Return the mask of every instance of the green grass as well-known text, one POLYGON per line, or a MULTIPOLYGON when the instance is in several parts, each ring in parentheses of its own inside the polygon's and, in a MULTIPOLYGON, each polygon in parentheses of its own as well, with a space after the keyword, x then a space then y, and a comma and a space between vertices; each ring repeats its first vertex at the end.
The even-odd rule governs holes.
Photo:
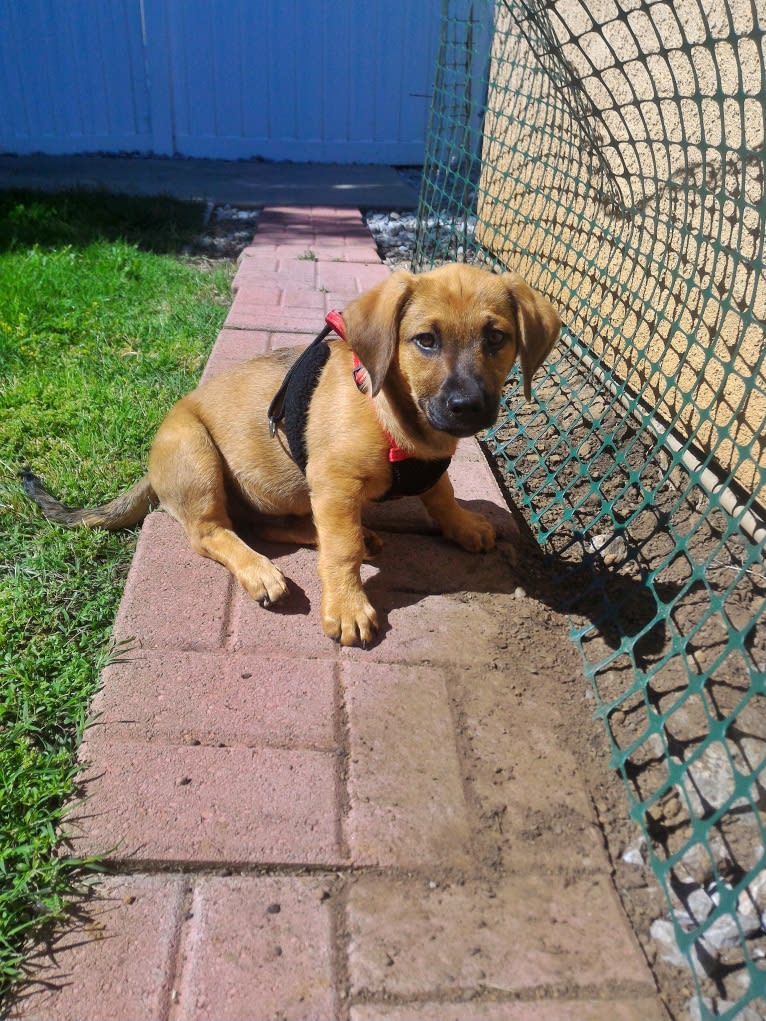
POLYGON ((63 807, 74 786, 76 753, 101 668, 108 657, 111 627, 135 544, 135 534, 64 529, 46 522, 21 492, 16 473, 29 464, 66 504, 90 504, 112 497, 143 474, 150 439, 171 403, 195 384, 225 316, 230 297, 231 265, 205 272, 174 254, 202 228, 201 205, 81 194, 50 196, 0 192, 0 998, 10 991, 22 965, 24 949, 41 926, 60 917, 77 882, 89 868, 57 852, 63 807))

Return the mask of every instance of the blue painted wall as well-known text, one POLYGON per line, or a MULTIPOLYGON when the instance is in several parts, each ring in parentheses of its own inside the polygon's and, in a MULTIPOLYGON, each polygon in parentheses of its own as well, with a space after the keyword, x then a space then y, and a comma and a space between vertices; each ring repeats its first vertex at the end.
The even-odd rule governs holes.
POLYGON ((132 152, 237 159, 257 156, 302 161, 421 163, 439 34, 440 0, 0 0, 0 151, 18 153, 132 152))

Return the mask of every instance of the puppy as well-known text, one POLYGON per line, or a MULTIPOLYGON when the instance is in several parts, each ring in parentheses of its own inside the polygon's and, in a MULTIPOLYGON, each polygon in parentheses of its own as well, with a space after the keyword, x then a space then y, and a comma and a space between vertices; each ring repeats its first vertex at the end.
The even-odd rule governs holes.
POLYGON ((399 271, 327 319, 341 338, 324 341, 324 333, 303 354, 294 348, 259 356, 211 379, 179 401, 162 422, 150 452, 148 473, 126 493, 98 508, 72 511, 56 501, 30 472, 21 473, 25 489, 53 522, 117 529, 138 523, 157 504, 181 523, 195 551, 226 566, 252 598, 267 606, 279 602, 289 590, 281 570, 237 536, 231 524, 235 506, 244 504, 262 539, 318 545, 322 627, 326 635, 344 645, 371 643, 377 628, 377 616, 363 589, 359 572, 366 548, 377 540, 361 526, 363 505, 400 492, 417 494, 443 534, 470 552, 488 551, 495 543, 494 529, 485 518, 458 505, 446 469, 459 437, 467 437, 495 423, 503 385, 516 358, 520 359, 525 395, 530 398, 531 379, 559 336, 560 320, 552 305, 514 273, 499 275, 464 264, 452 264, 418 275, 399 271))

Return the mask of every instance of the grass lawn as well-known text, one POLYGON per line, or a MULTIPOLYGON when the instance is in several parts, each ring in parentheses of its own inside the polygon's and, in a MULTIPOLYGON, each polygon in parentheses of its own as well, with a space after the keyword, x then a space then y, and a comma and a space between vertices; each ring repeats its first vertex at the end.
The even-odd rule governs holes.
POLYGON ((67 897, 87 867, 54 854, 63 804, 73 785, 75 755, 101 668, 110 651, 110 630, 135 545, 135 534, 64 529, 47 523, 21 492, 16 472, 28 464, 66 504, 92 504, 112 497, 143 474, 149 444, 157 425, 175 399, 196 384, 230 301, 231 263, 206 271, 177 254, 202 227, 203 206, 196 204, 77 193, 59 196, 0 191, 0 788, 0 999, 17 977, 25 944, 38 926, 61 915, 67 897))

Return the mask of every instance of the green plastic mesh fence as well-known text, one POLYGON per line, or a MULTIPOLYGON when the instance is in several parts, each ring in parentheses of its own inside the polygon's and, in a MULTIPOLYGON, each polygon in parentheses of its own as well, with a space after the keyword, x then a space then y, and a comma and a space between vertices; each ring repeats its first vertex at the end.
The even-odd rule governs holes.
POLYGON ((625 780, 631 816, 643 831, 649 862, 666 897, 667 916, 654 924, 670 932, 692 976, 700 1017, 766 1017, 766 645, 764 568, 766 445, 766 276, 764 266, 766 77, 764 0, 557 0, 446 0, 419 212, 415 270, 454 258, 515 269, 558 305, 565 323, 563 341, 538 377, 533 402, 525 403, 517 376, 508 381, 500 422, 485 438, 490 455, 523 504, 567 596, 572 625, 611 744, 613 765, 625 780))

